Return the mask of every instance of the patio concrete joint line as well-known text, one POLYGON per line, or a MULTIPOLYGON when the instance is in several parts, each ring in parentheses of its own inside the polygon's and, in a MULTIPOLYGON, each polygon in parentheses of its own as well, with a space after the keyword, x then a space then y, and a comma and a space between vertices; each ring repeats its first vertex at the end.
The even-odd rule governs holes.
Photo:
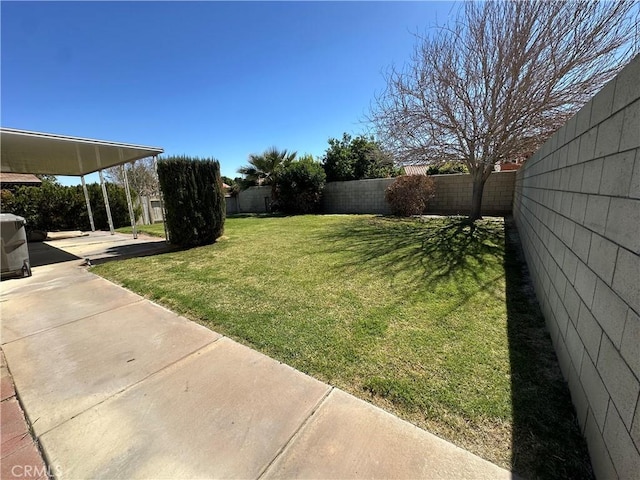
POLYGON ((75 323, 80 321, 89 319, 96 316, 101 315, 108 312, 117 310, 126 307, 140 303, 145 301, 145 299, 141 298, 121 306, 113 308, 109 308, 103 311, 99 311, 85 316, 80 318, 75 319, 62 323, 58 324, 30 333, 24 335, 20 337, 15 338, 1 343, 4 345, 8 345, 14 342, 45 333, 55 329, 61 327, 75 323))
POLYGON ((208 348, 220 340, 226 337, 220 336, 212 341, 188 353, 172 362, 142 378, 137 381, 126 386, 101 400, 74 414, 67 419, 53 426, 47 430, 40 433, 38 437, 41 437, 46 434, 69 422, 88 411, 93 409, 123 394, 129 390, 136 387, 142 383, 163 374, 167 370, 171 369, 177 366, 199 352, 208 348))
POLYGON ((268 472, 271 467, 285 451, 287 451, 290 445, 294 443, 300 433, 326 401, 335 388, 332 385, 318 401, 309 414, 293 433, 290 438, 277 453, 272 460, 263 470, 259 475, 257 479, 262 479, 268 472))

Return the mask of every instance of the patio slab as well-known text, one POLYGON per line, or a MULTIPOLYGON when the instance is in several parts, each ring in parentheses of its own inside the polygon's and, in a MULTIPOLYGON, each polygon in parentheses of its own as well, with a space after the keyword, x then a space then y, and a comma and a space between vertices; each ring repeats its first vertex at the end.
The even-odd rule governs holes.
POLYGON ((78 282, 70 289, 69 283, 62 281, 65 277, 59 277, 54 281, 47 284, 41 284, 37 291, 37 295, 27 295, 22 298, 4 302, 2 306, 3 321, 0 329, 2 342, 4 344, 47 329, 107 311, 120 306, 140 301, 140 297, 124 289, 105 288, 105 281, 93 275, 85 275, 85 282, 78 282))
POLYGON ((32 277, 4 279, 0 282, 0 300, 4 302, 0 304, 2 308, 5 306, 4 300, 22 295, 31 296, 35 296, 40 292, 63 286, 67 286, 73 283, 81 283, 95 277, 80 266, 82 260, 76 259, 70 262, 40 266, 33 269, 34 273, 32 277))
MULTIPOLYGON (((3 345, 4 352, 10 365, 16 389, 19 393, 35 432, 39 435, 200 348, 218 339, 219 335, 148 301, 141 299, 136 302, 26 337, 3 345)), ((102 279, 104 289, 117 287, 102 279)))
POLYGON ((50 246, 80 258, 89 258, 93 261, 118 257, 138 256, 161 253, 173 249, 164 239, 143 235, 139 235, 137 239, 133 239, 132 235, 128 234, 115 233, 112 235, 108 232, 93 232, 88 236, 62 239, 44 242, 50 246))
POLYGON ((380 409, 335 388, 322 405, 278 459, 273 464, 263 478, 284 479, 338 478, 399 479, 427 478, 432 479, 513 479, 511 473, 380 409))
POLYGON ((38 267, 46 265, 55 264, 72 261, 73 260, 81 260, 80 258, 65 251, 50 245, 54 242, 30 242, 28 244, 29 256, 31 267, 38 267))
POLYGON ((142 383, 103 403, 94 407, 42 436, 41 441, 55 471, 60 472, 59 478, 258 478, 330 390, 328 386, 229 339, 223 338, 142 383))

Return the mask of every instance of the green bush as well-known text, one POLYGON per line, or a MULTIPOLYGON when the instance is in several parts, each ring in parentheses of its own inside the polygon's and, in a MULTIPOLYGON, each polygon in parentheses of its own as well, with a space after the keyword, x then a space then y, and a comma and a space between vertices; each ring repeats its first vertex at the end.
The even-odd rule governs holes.
POLYGON ((179 246, 190 247, 210 244, 223 234, 226 209, 219 162, 213 159, 201 159, 182 156, 164 158, 158 162, 158 173, 160 185, 163 194, 166 213, 166 223, 170 242, 179 246))
POLYGON ((451 174, 464 173, 469 173, 467 166, 463 163, 455 162, 446 162, 440 165, 430 165, 427 171, 427 175, 451 174))
POLYGON ((342 139, 329 138, 329 146, 322 160, 328 182, 357 180, 369 178, 386 178, 398 175, 399 171, 394 165, 392 156, 383 150, 382 146, 372 137, 367 137, 360 135, 354 138, 344 132, 342 139))
MULTIPOLYGON (((13 190, 2 190, 1 211, 18 215, 26 218, 26 231, 41 230, 45 231, 90 230, 90 224, 84 194, 81 186, 65 186, 52 182, 43 182, 41 187, 18 187, 13 190)), ((113 220, 115 228, 130 225, 130 221, 125 189, 114 184, 108 183, 106 185, 113 220)), ((105 229, 109 228, 101 187, 98 183, 87 185, 96 229, 105 229)))
POLYGON ((298 161, 295 161, 284 167, 278 172, 276 183, 276 209, 286 213, 311 213, 318 212, 326 178, 325 172, 321 164, 315 161, 310 157, 304 157, 298 161))
MULTIPOLYGON (((105 183, 107 191, 114 228, 118 228, 131 225, 125 189, 118 185, 108 182, 105 183)), ((96 229, 108 229, 108 220, 101 187, 99 183, 87 184, 87 188, 90 200, 96 229)), ((81 223, 86 226, 82 230, 90 229, 90 224, 83 192, 81 186, 75 186, 77 198, 79 198, 82 204, 79 208, 78 213, 81 223)), ((136 219, 141 217, 143 209, 139 206, 134 208, 134 214, 136 219)), ((136 201, 134 192, 132 192, 132 201, 135 205, 136 201)))
POLYGON ((385 193, 385 197, 391 208, 393 214, 400 216, 422 215, 426 210, 429 199, 433 197, 435 190, 435 186, 433 181, 430 177, 423 175, 408 175, 397 177, 387 189, 385 193))

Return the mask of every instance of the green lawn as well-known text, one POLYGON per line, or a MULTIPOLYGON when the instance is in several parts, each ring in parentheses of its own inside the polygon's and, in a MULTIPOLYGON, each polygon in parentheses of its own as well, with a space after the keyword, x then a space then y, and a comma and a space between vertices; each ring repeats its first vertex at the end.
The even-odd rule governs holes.
MULTIPOLYGON (((164 223, 157 223, 152 225, 139 225, 135 227, 138 233, 150 236, 165 238, 164 223)), ((132 227, 123 227, 117 229, 118 232, 130 234, 132 233, 132 227)))
MULTIPOLYGON (((149 257, 107 263, 94 267, 93 271, 201 323, 311 375, 369 401, 498 464, 530 477, 589 477, 591 473, 586 450, 540 314, 521 286, 521 267, 514 248, 506 240, 503 220, 484 220, 472 228, 456 218, 439 218, 422 221, 370 216, 316 216, 227 218, 224 236, 214 245, 149 257)), ((146 234, 164 234, 162 224, 140 229, 146 234)))

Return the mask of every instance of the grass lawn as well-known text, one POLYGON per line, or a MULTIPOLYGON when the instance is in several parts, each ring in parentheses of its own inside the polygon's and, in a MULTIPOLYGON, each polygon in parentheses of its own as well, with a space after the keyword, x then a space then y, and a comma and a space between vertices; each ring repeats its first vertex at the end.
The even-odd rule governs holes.
MULTIPOLYGON (((214 245, 149 257, 111 262, 94 267, 93 271, 222 333, 315 377, 354 394, 487 459, 530 478, 588 478, 592 475, 586 449, 541 316, 522 284, 522 266, 510 241, 505 242, 505 226, 503 220, 484 220, 472 228, 456 218, 435 218, 422 221, 358 215, 348 216, 240 217, 226 219, 225 236, 214 245)), ((141 229, 142 233, 164 235, 162 224, 141 229)))
MULTIPOLYGON (((150 225, 140 225, 136 226, 137 233, 157 237, 164 238, 165 236, 164 223, 157 223, 150 225)), ((123 227, 115 230, 122 233, 132 234, 132 227, 123 227)))

